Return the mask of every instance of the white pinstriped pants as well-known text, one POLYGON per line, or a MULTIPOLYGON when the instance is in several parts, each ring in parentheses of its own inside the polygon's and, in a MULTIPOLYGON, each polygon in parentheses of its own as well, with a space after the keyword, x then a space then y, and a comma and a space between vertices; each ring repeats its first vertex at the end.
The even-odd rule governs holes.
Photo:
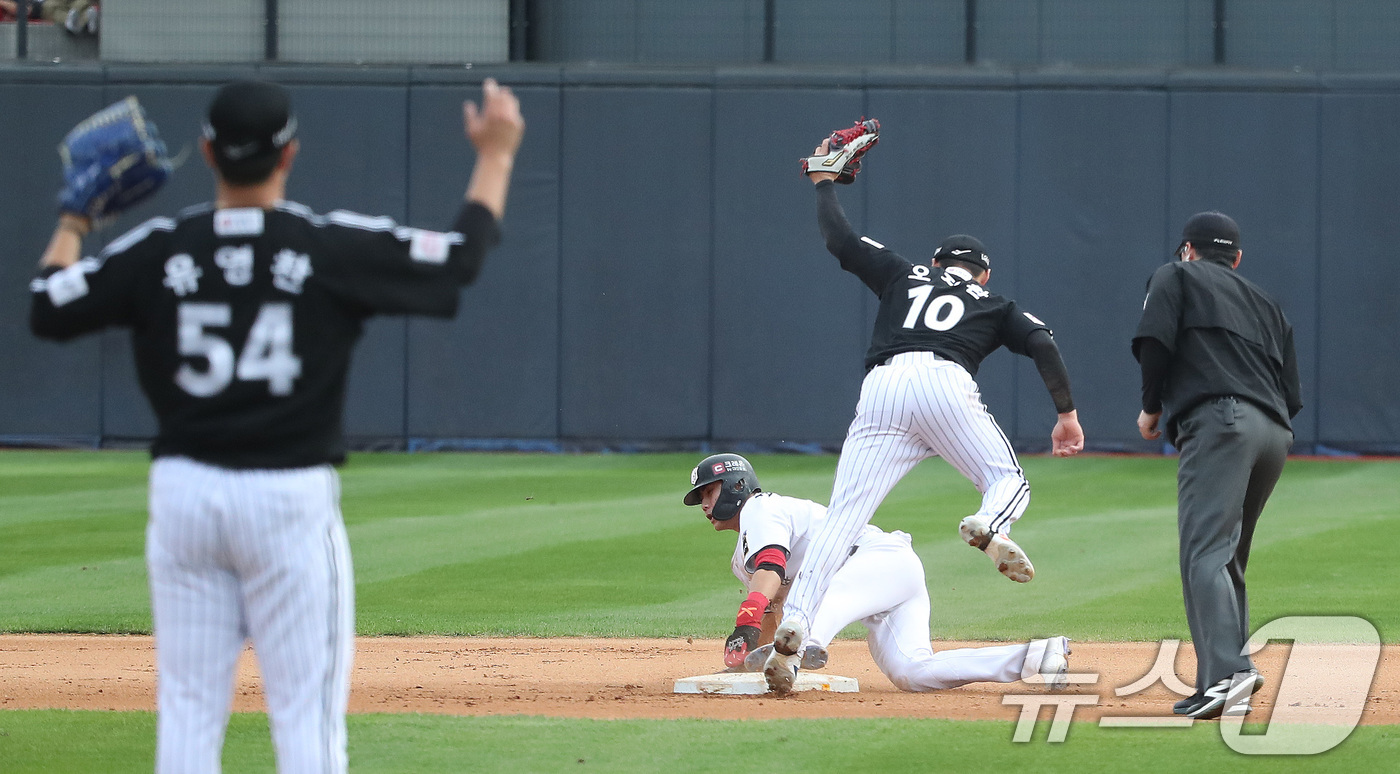
MULTIPOLYGON (((868 630, 867 645, 879 669, 901 690, 918 692, 949 689, 973 682, 1012 682, 1024 677, 1030 645, 1024 643, 933 652, 931 644, 930 623, 931 607, 922 562, 911 547, 908 534, 898 531, 863 540, 856 552, 837 570, 814 618, 805 644, 815 644, 825 648, 846 625, 859 620, 868 630)), ((1043 651, 1032 664, 1038 667, 1043 651)))
POLYGON ((886 364, 872 369, 864 379, 857 408, 839 459, 828 514, 807 552, 784 607, 784 619, 797 619, 808 632, 818 603, 858 536, 892 488, 920 461, 936 455, 945 458, 984 495, 977 514, 987 519, 995 531, 1005 534, 1029 504, 1030 489, 1010 444, 982 402, 977 385, 965 369, 930 352, 911 352, 894 355, 886 364))
POLYGON ((345 718, 354 645, 353 573, 346 532, 340 512, 338 476, 330 466, 285 470, 229 470, 178 457, 164 457, 152 463, 146 553, 153 607, 158 673, 157 773, 220 772, 223 740, 231 707, 236 663, 246 639, 252 639, 261 672, 279 773, 347 771, 345 718))

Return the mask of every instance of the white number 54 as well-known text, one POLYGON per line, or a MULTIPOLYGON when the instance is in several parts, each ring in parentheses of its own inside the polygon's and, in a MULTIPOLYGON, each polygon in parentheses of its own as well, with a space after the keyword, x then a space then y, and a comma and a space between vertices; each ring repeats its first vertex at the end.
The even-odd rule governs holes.
POLYGON ((287 303, 269 303, 262 306, 249 332, 241 354, 237 358, 229 341, 206 329, 229 326, 232 311, 228 304, 189 302, 178 306, 178 353, 185 357, 202 357, 209 363, 206 369, 198 370, 188 362, 181 365, 175 376, 176 384, 195 397, 210 397, 223 391, 235 377, 244 381, 266 380, 271 395, 291 394, 294 381, 301 374, 301 360, 292 351, 293 332, 291 304, 287 303))

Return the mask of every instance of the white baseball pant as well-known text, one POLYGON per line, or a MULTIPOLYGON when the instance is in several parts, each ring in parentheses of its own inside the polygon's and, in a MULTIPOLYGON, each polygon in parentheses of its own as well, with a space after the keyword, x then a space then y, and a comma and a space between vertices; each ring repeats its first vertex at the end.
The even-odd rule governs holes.
POLYGON ((1010 444, 982 402, 977 384, 965 369, 930 352, 911 352, 894 355, 886 364, 872 369, 864 379, 857 408, 840 456, 827 516, 806 554, 785 606, 785 620, 797 620, 810 632, 816 601, 822 600, 834 574, 847 557, 851 546, 889 492, 919 461, 936 455, 945 458, 984 495, 977 515, 984 517, 996 532, 1006 534, 1029 504, 1030 489, 1010 444))
POLYGON ((933 652, 930 640, 930 601, 925 584, 924 568, 905 533, 897 531, 860 544, 859 548, 835 573, 828 592, 817 611, 806 643, 827 647, 833 638, 849 624, 859 620, 868 630, 868 647, 877 665, 898 689, 920 692, 947 689, 973 682, 1012 682, 1038 670, 1039 654, 1028 673, 1027 660, 1030 647, 1027 643, 933 652))
POLYGON ((285 470, 229 470, 178 457, 165 457, 152 463, 146 552, 154 616, 158 677, 157 773, 219 772, 224 735, 231 707, 236 664, 246 638, 252 639, 262 676, 279 772, 343 772, 347 769, 345 719, 354 646, 354 590, 350 551, 339 507, 339 478, 330 466, 285 470))

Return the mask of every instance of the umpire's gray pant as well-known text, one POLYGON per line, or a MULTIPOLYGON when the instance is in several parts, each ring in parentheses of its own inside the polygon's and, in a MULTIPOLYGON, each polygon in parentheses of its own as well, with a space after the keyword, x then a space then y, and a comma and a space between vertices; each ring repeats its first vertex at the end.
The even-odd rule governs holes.
POLYGON ((1249 401, 1232 397, 1213 398, 1191 409, 1177 421, 1177 444, 1180 451, 1178 489, 1179 558, 1186 614, 1197 658, 1196 690, 1202 691, 1238 671, 1253 668, 1250 659, 1242 653, 1250 631, 1244 575, 1256 522, 1282 471, 1293 434, 1249 401))

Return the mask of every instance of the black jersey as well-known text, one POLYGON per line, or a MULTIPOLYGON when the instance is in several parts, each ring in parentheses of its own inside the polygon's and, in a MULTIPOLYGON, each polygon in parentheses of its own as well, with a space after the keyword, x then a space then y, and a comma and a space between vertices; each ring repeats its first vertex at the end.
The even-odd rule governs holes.
POLYGON ((450 316, 456 312, 460 287, 473 281, 486 250, 499 241, 497 224, 489 211, 475 202, 464 205, 451 233, 401 227, 392 220, 339 211, 322 216, 290 201, 269 209, 215 209, 209 205, 187 209, 177 219, 154 218, 112 242, 99 254, 59 271, 47 269, 32 284, 31 327, 37 336, 64 339, 110 326, 130 327, 138 377, 160 423, 153 456, 182 455, 228 468, 296 468, 343 460, 342 410, 351 351, 366 318, 378 313, 450 316))
POLYGON ((868 237, 858 237, 851 231, 834 251, 844 269, 856 275, 879 297, 880 303, 865 363, 867 370, 902 352, 929 351, 958 364, 974 376, 983 360, 1001 345, 1018 354, 1026 355, 1026 338, 1034 331, 1051 329, 1032 314, 1020 310, 1015 302, 989 291, 962 272, 913 263, 868 237))
POLYGON ((1303 408, 1293 330, 1277 301, 1226 264, 1210 259, 1176 261, 1162 265, 1152 275, 1140 322, 1133 340, 1133 354, 1140 357, 1145 339, 1158 340, 1169 355, 1164 381, 1160 384, 1163 425, 1171 442, 1175 443, 1176 421, 1196 405, 1214 396, 1236 395, 1258 405, 1283 427, 1291 429, 1290 419, 1303 408))

